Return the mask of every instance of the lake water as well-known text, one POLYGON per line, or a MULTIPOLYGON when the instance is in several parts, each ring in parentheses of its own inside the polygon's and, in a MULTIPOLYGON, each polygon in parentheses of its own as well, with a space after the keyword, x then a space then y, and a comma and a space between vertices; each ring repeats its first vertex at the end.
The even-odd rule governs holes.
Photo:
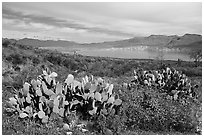
POLYGON ((156 51, 140 50, 136 50, 120 49, 96 49, 92 50, 81 50, 76 52, 82 55, 91 56, 108 57, 122 58, 126 58, 131 59, 131 58, 138 59, 156 59, 158 57, 162 58, 161 57, 165 60, 178 60, 178 58, 185 61, 190 61, 189 56, 190 55, 182 54, 184 53, 174 51, 174 52, 161 51, 163 52, 156 51))
POLYGON ((146 48, 140 49, 142 48, 118 48, 100 49, 88 49, 84 48, 74 49, 70 49, 62 47, 42 47, 40 48, 46 49, 57 50, 61 52, 66 53, 72 54, 74 53, 73 51, 77 50, 77 53, 83 55, 87 56, 104 57, 124 58, 131 59, 155 59, 160 56, 161 58, 161 55, 164 60, 176 60, 180 59, 186 61, 193 61, 189 59, 189 55, 183 53, 176 50, 173 50, 169 51, 165 50, 161 52, 154 50, 147 50, 146 48))

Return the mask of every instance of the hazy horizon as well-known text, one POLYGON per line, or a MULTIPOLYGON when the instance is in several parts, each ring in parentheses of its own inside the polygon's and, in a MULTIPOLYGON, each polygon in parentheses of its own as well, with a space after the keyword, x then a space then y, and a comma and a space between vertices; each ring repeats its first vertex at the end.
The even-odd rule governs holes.
POLYGON ((148 2, 144 3, 140 2, 127 3, 111 2, 96 3, 90 2, 86 3, 80 2, 81 3, 68 2, 64 3, 60 2, 56 3, 40 2, 32 3, 34 2, 17 2, 19 3, 11 2, 3 2, 2 7, 2 37, 18 39, 25 38, 31 38, 43 40, 62 40, 73 41, 79 43, 95 43, 107 41, 114 41, 127 39, 135 37, 146 37, 152 35, 175 35, 182 36, 185 34, 195 34, 202 35, 202 2, 167 2, 163 3, 159 2, 148 2))

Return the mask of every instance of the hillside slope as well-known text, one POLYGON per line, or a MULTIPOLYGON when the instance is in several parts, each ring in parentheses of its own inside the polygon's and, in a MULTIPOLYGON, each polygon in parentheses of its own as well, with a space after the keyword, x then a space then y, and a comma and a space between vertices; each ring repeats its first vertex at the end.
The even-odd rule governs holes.
POLYGON ((56 41, 52 40, 41 40, 35 39, 23 38, 25 39, 21 39, 17 41, 17 44, 26 45, 40 47, 53 47, 57 46, 62 47, 70 47, 79 45, 78 43, 70 41, 66 41, 60 40, 56 41))
POLYGON ((125 85, 133 79, 133 70, 137 68, 147 70, 158 70, 161 66, 161 62, 154 60, 121 59, 113 58, 89 57, 78 55, 63 54, 59 52, 39 49, 34 47, 15 44, 15 39, 7 42, 4 38, 2 46, 2 117, 2 134, 30 134, 38 134, 43 135, 52 134, 63 135, 67 134, 67 130, 62 129, 65 120, 72 120, 76 118, 78 123, 83 121, 87 126, 88 131, 84 133, 77 129, 77 128, 73 130, 73 135, 83 134, 90 135, 112 134, 117 135, 136 135, 140 134, 147 135, 156 135, 160 134, 165 135, 173 134, 184 135, 192 134, 195 135, 200 133, 196 131, 197 124, 197 120, 194 113, 199 111, 202 105, 202 67, 195 67, 193 62, 187 62, 181 61, 180 64, 175 61, 163 61, 163 64, 173 66, 176 70, 184 72, 192 81, 192 83, 198 84, 199 88, 196 92, 198 95, 198 100, 193 100, 193 98, 189 98, 183 102, 168 99, 164 94, 153 88, 149 89, 140 85, 137 87, 131 86, 131 88, 125 85), (14 91, 22 88, 25 82, 31 82, 32 79, 36 79, 42 72, 42 68, 45 64, 52 71, 57 72, 58 75, 56 80, 63 84, 68 74, 73 74, 77 81, 86 75, 90 76, 91 73, 94 77, 102 77, 104 80, 114 84, 113 92, 119 95, 123 102, 122 107, 119 114, 115 115, 108 115, 108 117, 99 117, 95 115, 89 120, 80 119, 80 115, 75 115, 64 120, 60 117, 54 114, 50 116, 49 121, 46 125, 41 124, 37 121, 25 118, 26 119, 20 119, 18 113, 10 115, 6 112, 6 110, 9 98, 14 96, 14 91), (104 132, 106 128, 109 130, 109 133, 104 132), (190 76, 199 76, 194 78, 190 76))
POLYGON ((186 34, 182 36, 172 35, 173 36, 158 35, 152 35, 148 37, 135 37, 130 39, 118 41, 110 42, 99 43, 95 43, 89 44, 90 46, 95 47, 107 47, 111 48, 112 47, 117 48, 121 48, 139 46, 143 46, 156 47, 160 47, 177 48, 194 48, 195 42, 196 44, 197 42, 196 47, 201 49, 202 47, 202 37, 201 35, 191 34, 186 34))

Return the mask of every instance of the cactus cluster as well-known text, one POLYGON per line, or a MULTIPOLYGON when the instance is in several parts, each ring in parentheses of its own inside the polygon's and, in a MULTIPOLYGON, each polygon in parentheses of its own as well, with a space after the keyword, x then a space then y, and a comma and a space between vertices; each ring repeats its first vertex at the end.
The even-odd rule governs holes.
POLYGON ((80 111, 85 116, 90 116, 100 114, 108 115, 111 114, 117 114, 122 103, 122 101, 117 94, 113 93, 113 89, 114 85, 112 84, 106 83, 102 78, 94 79, 92 75, 90 77, 86 76, 84 78, 83 77, 81 82, 75 80, 73 76, 72 75, 68 75, 67 79, 65 81, 66 85, 65 86, 65 92, 67 96, 66 96, 69 101, 68 110, 71 111, 76 109, 80 111))
POLYGON ((150 88, 156 88, 163 92, 167 93, 170 98, 176 100, 180 98, 184 98, 188 97, 195 98, 196 96, 196 94, 195 89, 198 88, 198 85, 193 85, 191 84, 191 80, 184 74, 181 72, 180 72, 173 68, 165 67, 160 70, 156 71, 157 70, 152 70, 148 71, 144 70, 134 70, 134 78, 131 82, 136 84, 146 86, 150 88))
POLYGON ((47 123, 51 114, 51 113, 55 113, 64 118, 68 117, 72 112, 82 113, 81 114, 89 119, 93 115, 102 114, 106 115, 113 114, 117 114, 122 103, 122 101, 117 94, 113 93, 113 89, 114 85, 107 83, 101 78, 95 78, 91 75, 90 77, 87 76, 83 77, 81 81, 76 80, 72 74, 69 74, 63 84, 59 83, 55 79, 58 75, 57 73, 48 71, 49 70, 43 70, 43 74, 37 77, 37 80, 34 79, 29 82, 31 83, 25 82, 23 88, 18 91, 13 97, 9 98, 8 104, 7 111, 12 113, 17 112, 20 118, 31 118, 39 120, 43 123, 47 123))

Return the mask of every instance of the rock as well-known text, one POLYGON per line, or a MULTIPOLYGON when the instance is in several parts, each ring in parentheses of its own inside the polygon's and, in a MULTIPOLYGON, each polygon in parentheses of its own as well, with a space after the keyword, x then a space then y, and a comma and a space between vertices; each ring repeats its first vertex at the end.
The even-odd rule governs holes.
POLYGON ((63 125, 63 129, 66 130, 70 130, 70 126, 66 123, 63 125))
POLYGON ((104 132, 105 135, 113 135, 113 133, 110 129, 106 128, 105 128, 103 132, 104 132))
POLYGON ((81 128, 82 132, 87 132, 89 130, 85 129, 82 128, 82 130, 81 128))
POLYGON ((74 133, 70 132, 66 132, 67 135, 72 135, 74 133))

